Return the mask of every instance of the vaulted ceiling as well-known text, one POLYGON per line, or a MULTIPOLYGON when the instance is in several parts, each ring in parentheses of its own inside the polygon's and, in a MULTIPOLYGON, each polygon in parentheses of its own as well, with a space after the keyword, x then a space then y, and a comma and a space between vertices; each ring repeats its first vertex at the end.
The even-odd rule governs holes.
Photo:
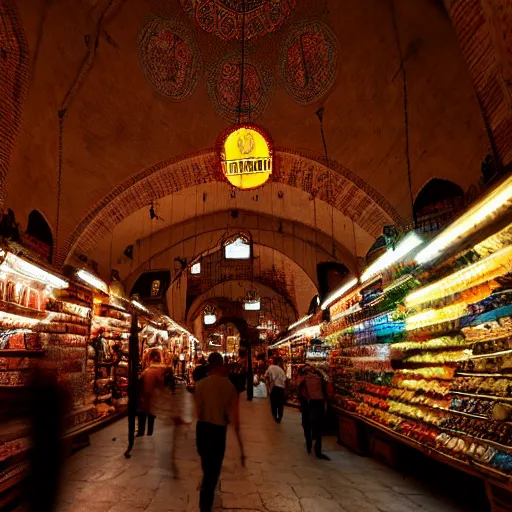
POLYGON ((316 285, 313 267, 321 261, 339 261, 356 273, 361 259, 386 224, 406 225, 411 219, 412 201, 431 177, 451 180, 466 190, 479 181, 481 160, 490 152, 498 164, 507 165, 511 159, 510 43, 505 42, 511 10, 497 8, 506 0, 414 0, 246 0, 245 35, 242 31, 241 1, 233 0, 89 0, 82 2, 39 0, 0 0, 4 37, 9 42, 2 91, 10 124, 0 122, 0 193, 24 227, 30 210, 39 209, 53 229, 58 265, 80 254, 99 262, 103 277, 116 267, 128 285, 146 268, 171 268, 174 257, 192 258, 215 247, 220 235, 246 226, 261 244, 290 258, 316 285), (235 192, 218 178, 215 148, 220 133, 237 120, 259 123, 269 132, 277 149, 273 181, 256 192, 235 192), (151 222, 148 213, 152 200, 163 221, 151 222), (135 260, 122 259, 125 247, 135 245, 135 260), (316 111, 323 106, 324 146, 316 111), (244 94, 239 97, 242 52, 244 61, 244 94), (237 221, 232 215, 233 209, 242 212, 237 221))

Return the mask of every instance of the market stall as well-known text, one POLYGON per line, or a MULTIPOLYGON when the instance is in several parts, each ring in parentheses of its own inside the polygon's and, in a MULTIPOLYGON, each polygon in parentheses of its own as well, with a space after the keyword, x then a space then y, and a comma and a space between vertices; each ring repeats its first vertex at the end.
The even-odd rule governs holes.
POLYGON ((37 368, 51 372, 66 391, 69 398, 69 410, 64 422, 66 431, 71 432, 94 418, 94 408, 87 401, 86 348, 89 340, 92 297, 87 289, 73 284, 42 263, 31 260, 18 249, 4 245, 0 251, 0 414, 2 418, 0 433, 0 506, 7 500, 15 487, 26 475, 28 467, 28 455, 31 443, 30 433, 33 416, 33 400, 31 384, 37 368))
POLYGON ((510 210, 512 179, 508 179, 462 215, 430 242, 424 242, 414 233, 410 233, 369 266, 355 282, 330 306, 331 322, 324 326, 323 334, 335 347, 331 354, 330 369, 334 382, 341 438, 346 445, 361 453, 369 452, 392 463, 396 460, 396 441, 404 443, 457 468, 485 479, 494 510, 510 510, 512 499, 512 400, 509 393, 512 388, 512 216, 510 210))

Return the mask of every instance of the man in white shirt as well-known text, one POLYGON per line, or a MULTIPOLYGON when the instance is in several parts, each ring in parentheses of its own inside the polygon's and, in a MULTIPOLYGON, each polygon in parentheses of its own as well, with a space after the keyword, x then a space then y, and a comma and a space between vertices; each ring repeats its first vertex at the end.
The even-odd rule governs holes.
POLYGON ((284 410, 284 401, 286 381, 286 375, 282 367, 283 363, 282 358, 276 357, 265 373, 265 379, 270 391, 270 402, 272 415, 277 423, 281 423, 284 410))
POLYGON ((225 375, 222 355, 218 353, 211 353, 208 359, 208 375, 197 382, 194 394, 197 413, 196 440, 198 452, 201 458, 203 473, 200 495, 200 512, 208 512, 212 510, 215 490, 220 474, 225 452, 227 428, 229 422, 233 423, 240 447, 243 466, 245 459, 240 434, 239 409, 239 402, 238 393, 235 387, 225 375))

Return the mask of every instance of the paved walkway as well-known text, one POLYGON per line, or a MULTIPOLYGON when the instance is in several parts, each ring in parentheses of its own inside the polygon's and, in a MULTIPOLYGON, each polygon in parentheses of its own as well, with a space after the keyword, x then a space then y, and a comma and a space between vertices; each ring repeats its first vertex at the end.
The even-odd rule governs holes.
MULTIPOLYGON (((236 441, 231 431, 228 438, 228 446, 215 507, 221 511, 320 512, 453 512, 470 510, 433 494, 427 487, 369 458, 362 458, 336 445, 334 438, 326 439, 325 451, 333 461, 320 461, 305 452, 298 411, 287 408, 281 425, 273 423, 266 399, 249 403, 244 400, 242 404, 242 431, 248 459, 245 470, 240 465, 236 441)), ((132 458, 127 461, 123 455, 127 440, 127 420, 118 422, 92 436, 91 446, 74 455, 67 462, 59 512, 137 512, 198 511, 198 487, 201 476, 200 465, 195 449, 194 425, 177 427, 176 459, 180 477, 173 478, 171 455, 173 425, 162 416, 157 419, 154 436, 137 439, 132 458)), ((181 390, 169 402, 173 410, 192 420, 192 396, 181 390)))

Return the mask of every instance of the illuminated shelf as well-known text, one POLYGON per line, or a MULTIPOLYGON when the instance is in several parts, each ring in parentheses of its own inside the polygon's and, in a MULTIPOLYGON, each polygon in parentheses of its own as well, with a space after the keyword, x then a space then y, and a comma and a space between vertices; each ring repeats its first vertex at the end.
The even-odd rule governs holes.
POLYGON ((512 246, 508 246, 468 266, 433 283, 424 287, 414 291, 406 297, 405 302, 408 307, 414 307, 427 302, 431 302, 463 291, 470 287, 474 287, 506 274, 512 271, 512 246))
POLYGON ((503 355, 508 355, 512 354, 512 349, 507 350, 493 353, 485 354, 474 355, 468 358, 472 360, 499 357, 503 355))
POLYGON ((458 372, 457 371, 456 376, 473 377, 482 377, 503 378, 511 378, 512 380, 512 373, 508 374, 494 373, 480 373, 474 372, 476 373, 468 372, 458 372))
POLYGON ((506 402, 512 402, 512 397, 501 397, 494 395, 488 395, 475 393, 471 393, 456 391, 451 391, 450 393, 454 395, 466 396, 469 397, 480 398, 497 401, 506 402))
POLYGON ((452 413, 460 415, 471 418, 482 420, 490 420, 490 418, 486 416, 469 413, 452 409, 435 406, 431 406, 432 408, 447 412, 448 413, 452 413))
POLYGON ((0 299, 0 310, 6 313, 10 313, 18 317, 25 317, 29 319, 42 319, 46 318, 50 313, 46 310, 41 310, 33 308, 20 305, 16 303, 8 302, 0 299))
POLYGON ((503 445, 494 441, 483 438, 472 436, 464 432, 448 428, 442 428, 442 430, 447 432, 452 433, 464 438, 491 446, 499 449, 512 455, 512 446, 503 445))

